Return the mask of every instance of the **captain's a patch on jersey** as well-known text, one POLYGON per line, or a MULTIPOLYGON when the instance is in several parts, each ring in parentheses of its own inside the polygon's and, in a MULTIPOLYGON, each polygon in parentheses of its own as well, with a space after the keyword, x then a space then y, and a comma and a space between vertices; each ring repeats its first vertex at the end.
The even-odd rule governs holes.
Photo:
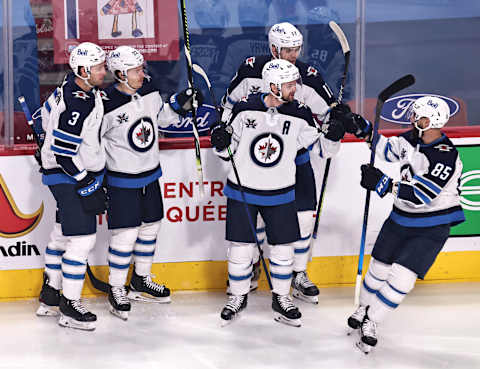
POLYGON ((283 141, 279 136, 274 133, 265 133, 256 137, 252 142, 250 148, 250 154, 253 161, 256 164, 263 167, 271 167, 277 165, 281 159, 283 152, 283 141))

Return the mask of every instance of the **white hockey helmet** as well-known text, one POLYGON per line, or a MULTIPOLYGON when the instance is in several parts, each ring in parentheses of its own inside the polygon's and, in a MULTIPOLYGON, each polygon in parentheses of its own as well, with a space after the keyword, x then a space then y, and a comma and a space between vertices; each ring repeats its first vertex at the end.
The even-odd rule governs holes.
POLYGON ((107 66, 110 71, 114 75, 115 79, 122 83, 128 84, 127 71, 136 67, 143 66, 144 62, 144 57, 139 51, 132 47, 128 46, 120 46, 114 50, 110 51, 107 57, 107 66), (124 80, 120 79, 116 72, 119 71, 124 80))
POLYGON ((288 61, 283 59, 274 59, 264 65, 262 72, 262 79, 264 92, 271 93, 277 98, 281 100, 282 99, 281 88, 282 84, 289 82, 296 81, 301 85, 301 79, 299 71, 297 67, 288 61), (278 91, 276 95, 271 88, 271 84, 274 84, 278 91))
POLYGON ((420 131, 424 131, 431 128, 442 128, 448 121, 450 117, 450 110, 448 104, 442 99, 438 97, 432 96, 424 96, 414 101, 410 108, 410 117, 413 117, 413 121, 416 128, 420 131), (425 128, 421 129, 417 125, 418 120, 423 117, 429 118, 430 122, 429 126, 425 128))
POLYGON ((281 48, 285 48, 302 47, 303 43, 303 37, 300 31, 292 24, 287 22, 284 22, 273 25, 270 29, 268 35, 270 50, 273 57, 274 55, 273 50, 274 46, 278 52, 280 53, 281 48))
POLYGON ((83 42, 76 47, 72 50, 69 59, 69 64, 75 75, 80 78, 86 81, 90 78, 90 73, 91 67, 103 63, 105 60, 105 53, 103 49, 97 45, 93 43, 87 42, 83 42), (87 74, 87 78, 81 76, 79 71, 80 67, 84 67, 84 69, 87 74))

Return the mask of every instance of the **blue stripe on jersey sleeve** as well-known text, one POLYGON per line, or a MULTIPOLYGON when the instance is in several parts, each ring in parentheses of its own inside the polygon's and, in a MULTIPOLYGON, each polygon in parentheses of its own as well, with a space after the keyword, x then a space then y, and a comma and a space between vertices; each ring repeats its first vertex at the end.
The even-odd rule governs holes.
POLYGON ((437 194, 440 194, 441 190, 442 190, 438 185, 431 181, 419 176, 415 175, 414 174, 414 179, 428 187, 430 189, 437 194))
POLYGON ((53 129, 53 136, 60 139, 76 144, 81 144, 83 140, 82 138, 71 135, 66 134, 58 130, 53 129))
POLYGON ((431 199, 425 195, 425 194, 415 187, 414 188, 414 193, 416 197, 420 199, 423 203, 428 204, 431 202, 431 199))
POLYGON ((50 149, 55 153, 61 155, 72 156, 72 157, 76 155, 77 154, 75 151, 65 150, 67 149, 62 149, 56 146, 52 145, 51 145, 50 149))

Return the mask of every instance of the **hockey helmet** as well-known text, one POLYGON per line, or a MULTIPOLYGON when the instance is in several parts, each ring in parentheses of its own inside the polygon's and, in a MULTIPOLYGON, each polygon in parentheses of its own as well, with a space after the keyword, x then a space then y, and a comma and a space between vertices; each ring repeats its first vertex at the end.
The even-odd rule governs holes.
POLYGON ((83 42, 73 49, 70 55, 69 60, 69 64, 75 75, 80 78, 84 80, 89 80, 90 76, 91 67, 103 63, 105 60, 105 53, 103 49, 97 45, 93 43, 87 42, 83 42), (87 78, 80 76, 80 67, 84 67, 84 69, 87 74, 87 78))
POLYGON ((298 68, 287 60, 279 59, 275 59, 265 64, 262 71, 262 77, 264 92, 271 93, 280 100, 282 98, 281 91, 281 87, 283 83, 291 82, 296 81, 301 85, 301 79, 300 74, 298 68), (271 84, 275 85, 279 93, 275 94, 271 89, 271 84))
POLYGON ((273 48, 275 47, 279 54, 281 49, 281 48, 285 48, 302 47, 303 43, 303 37, 300 31, 292 24, 287 22, 282 22, 284 23, 279 23, 272 26, 268 34, 270 50, 274 57, 273 48))
POLYGON ((442 99, 438 97, 434 96, 424 96, 414 101, 410 108, 409 117, 412 118, 414 124, 416 128, 420 131, 424 131, 431 128, 442 128, 448 121, 450 117, 450 110, 448 104, 442 99), (423 117, 429 118, 430 122, 429 126, 423 129, 418 127, 417 122, 423 117))
POLYGON ((114 76, 119 82, 128 84, 128 79, 127 74, 128 70, 144 65, 144 57, 139 51, 132 47, 128 46, 121 46, 113 50, 109 53, 107 57, 107 66, 114 76), (124 76, 124 81, 116 74, 118 70, 123 78, 124 76))

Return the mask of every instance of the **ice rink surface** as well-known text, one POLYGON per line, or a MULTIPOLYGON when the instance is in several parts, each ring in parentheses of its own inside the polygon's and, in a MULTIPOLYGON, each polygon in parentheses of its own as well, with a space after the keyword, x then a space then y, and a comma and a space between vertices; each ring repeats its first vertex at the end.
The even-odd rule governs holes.
POLYGON ((93 333, 59 327, 55 317, 36 317, 34 313, 38 305, 36 300, 0 302, 0 368, 17 369, 93 368, 109 369, 137 368, 206 369, 291 368, 300 369, 319 368, 340 369, 344 368, 433 369, 480 369, 480 283, 456 283, 419 285, 379 328, 379 344, 369 355, 362 354, 354 345, 357 335, 347 336, 346 319, 353 310, 353 287, 321 289, 319 305, 311 305, 295 299, 302 313, 302 327, 296 328, 277 323, 272 318, 270 292, 258 291, 249 296, 248 307, 236 322, 221 328, 219 314, 227 299, 223 292, 178 292, 173 294, 171 305, 134 302, 127 323, 108 313, 106 297, 85 299, 85 303, 98 317, 97 328, 93 333))

